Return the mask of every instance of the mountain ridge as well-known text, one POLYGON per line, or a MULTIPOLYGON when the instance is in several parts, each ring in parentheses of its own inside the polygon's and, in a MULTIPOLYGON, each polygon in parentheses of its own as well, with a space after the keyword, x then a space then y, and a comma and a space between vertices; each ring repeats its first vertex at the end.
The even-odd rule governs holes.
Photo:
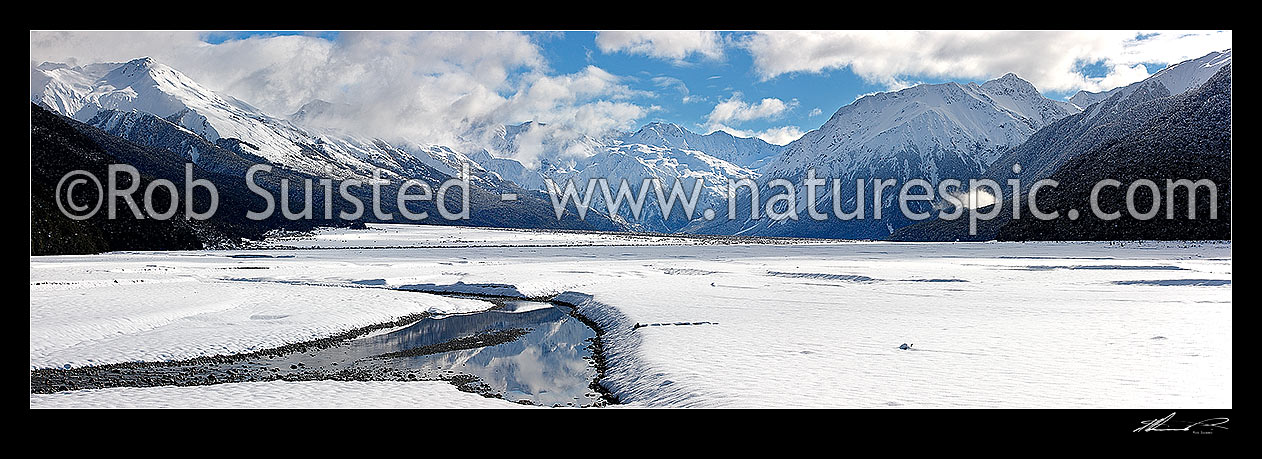
MULTIPOLYGON (((702 207, 718 211, 716 220, 665 218, 650 198, 647 217, 635 220, 624 214, 610 216, 614 228, 646 231, 840 238, 884 238, 910 223, 896 209, 888 193, 880 203, 866 202, 870 214, 877 205, 887 217, 883 221, 817 222, 806 219, 782 221, 727 219, 726 186, 734 179, 753 178, 764 191, 769 181, 782 178, 797 182, 795 208, 801 216, 807 205, 829 210, 832 198, 826 193, 814 203, 805 203, 802 183, 807 169, 816 169, 816 176, 851 183, 858 178, 892 178, 897 180, 984 177, 1005 178, 1021 155, 1038 156, 1022 162, 1026 177, 1048 176, 1071 158, 1065 154, 1022 150, 1031 138, 1068 119, 1093 120, 1126 112, 1128 105, 1184 92, 1210 68, 1230 67, 1230 50, 1173 65, 1143 81, 1102 93, 1079 92, 1077 102, 1094 101, 1085 107, 1044 97, 1033 85, 1011 72, 985 82, 924 84, 900 90, 867 95, 837 109, 822 125, 783 147, 721 131, 701 135, 675 123, 653 121, 633 130, 590 137, 558 125, 529 121, 513 125, 480 125, 461 135, 457 146, 429 145, 398 139, 389 141, 319 126, 318 118, 350 107, 314 98, 286 118, 271 117, 238 98, 212 91, 174 69, 146 56, 126 62, 76 66, 46 62, 32 68, 32 103, 130 140, 162 146, 196 164, 213 168, 202 155, 220 148, 255 162, 266 162, 316 176, 367 177, 372 170, 383 170, 388 178, 455 176, 467 165, 476 186, 489 192, 514 190, 543 197, 547 182, 607 177, 614 190, 623 178, 636 190, 644 178, 658 179, 668 188, 681 179, 688 190, 697 179, 703 181, 702 207), (184 133, 203 139, 213 148, 187 138, 184 133), (167 125, 140 115, 151 114, 167 125)), ((748 195, 738 197, 738 213, 748 215, 748 195)), ((599 192, 592 204, 598 215, 607 211, 599 192)), ((846 209, 854 207, 853 189, 842 193, 846 209)), ((1070 142, 1098 134, 1065 134, 1070 142)), ((940 203, 915 203, 927 209, 940 203)))
POLYGON ((1160 81, 1174 96, 1198 87, 1205 82, 1217 72, 1218 68, 1225 64, 1230 64, 1232 57, 1232 49, 1227 50, 1211 52, 1203 56, 1174 64, 1140 81, 1121 87, 1099 92, 1080 91, 1070 98, 1070 102, 1084 109, 1109 97, 1120 92, 1128 92, 1136 85, 1145 81, 1160 81))
MULTIPOLYGON (((1044 98, 1033 85, 1010 73, 980 85, 955 82, 919 85, 901 90, 868 95, 838 109, 821 127, 786 145, 779 156, 761 168, 760 188, 767 191, 771 180, 786 179, 795 184, 797 220, 749 220, 748 192, 740 196, 737 219, 727 219, 726 211, 714 222, 699 222, 689 229, 710 234, 740 234, 766 236, 798 236, 840 238, 883 238, 910 221, 901 215, 889 193, 878 203, 872 202, 870 191, 865 197, 867 212, 871 216, 879 205, 884 219, 827 220, 816 221, 805 217, 808 204, 824 210, 832 207, 831 193, 825 193, 813 203, 807 203, 804 184, 808 170, 814 170, 816 178, 839 179, 845 186, 843 208, 853 209, 857 201, 853 184, 856 179, 896 179, 901 184, 915 178, 935 183, 942 179, 977 177, 1008 149, 1019 144, 1043 126, 1078 111, 1073 105, 1044 98)), ((913 210, 928 210, 929 204, 917 203, 924 207, 913 210)))

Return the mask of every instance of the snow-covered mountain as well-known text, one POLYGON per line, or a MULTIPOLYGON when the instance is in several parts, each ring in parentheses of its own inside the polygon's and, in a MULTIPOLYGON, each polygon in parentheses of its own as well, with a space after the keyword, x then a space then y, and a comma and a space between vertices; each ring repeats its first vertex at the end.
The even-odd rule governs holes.
MULTIPOLYGON (((836 237, 885 237, 894 228, 907 223, 897 208, 896 191, 882 195, 882 221, 870 220, 873 210, 871 189, 866 196, 869 219, 843 222, 835 218, 820 223, 807 217, 804 184, 808 169, 814 169, 817 178, 842 179, 846 210, 855 208, 854 179, 897 179, 899 184, 918 178, 935 183, 940 179, 977 177, 1006 150, 1018 145, 1042 127, 1079 111, 1073 104, 1044 98, 1033 85, 1011 73, 982 84, 924 84, 898 91, 868 95, 838 110, 825 124, 784 147, 783 152, 760 169, 762 190, 768 181, 784 177, 797 185, 799 220, 720 221, 700 230, 705 232, 836 237)), ((814 205, 824 213, 832 208, 831 181, 814 205)))
POLYGON ((177 71, 146 57, 118 65, 104 74, 84 69, 44 64, 33 71, 42 73, 46 80, 42 86, 32 85, 32 101, 80 121, 90 120, 101 110, 134 111, 149 113, 172 121, 212 142, 225 138, 240 139, 268 159, 283 163, 300 162, 296 133, 277 126, 281 121, 267 117, 256 109, 234 98, 221 95, 208 89, 177 71))
MULTIPOLYGON (((947 220, 927 220, 899 229, 891 239, 924 241, 983 240, 1130 240, 1145 239, 1176 240, 1230 238, 1231 131, 1231 62, 1216 66, 1217 73, 1200 87, 1172 96, 1157 74, 1090 106, 1086 110, 1060 120, 1039 131, 994 162, 984 176, 1002 184, 1015 176, 1012 165, 1021 164, 1019 195, 1027 197, 1032 184, 1044 178, 1056 180, 1057 186, 1039 192, 1040 209, 1086 209, 1097 200, 1101 209, 1125 209, 1124 193, 1102 193, 1098 200, 1092 197, 1094 187, 1101 179, 1113 179, 1125 184, 1141 179, 1184 178, 1210 180, 1217 185, 1218 219, 1209 219, 1209 193, 1196 193, 1197 207, 1202 213, 1193 221, 1180 218, 1139 220, 1123 212, 1121 220, 1100 220, 1091 212, 1081 210, 1082 218, 1045 221, 1028 218, 1011 219, 1011 206, 1001 206, 996 217, 971 228, 967 219, 947 220)), ((1178 199, 1160 205, 1172 208, 1176 216, 1186 215, 1185 201, 1178 199)), ((1012 203, 1013 187, 1004 186, 1003 201, 1012 203)))
MULTIPOLYGON (((386 176, 407 176, 417 160, 452 176, 458 172, 462 163, 474 164, 469 158, 446 147, 385 141, 332 130, 299 126, 288 120, 274 117, 231 96, 215 92, 168 66, 146 57, 119 64, 97 64, 81 67, 46 63, 32 69, 31 102, 110 132, 134 119, 133 113, 148 113, 167 120, 213 143, 298 171, 327 176, 350 177, 369 177, 374 168, 384 169, 386 176)), ((314 102, 304 107, 299 116, 328 105, 314 102)), ((194 152, 186 152, 195 163, 199 159, 194 152)))
MULTIPOLYGON (((784 147, 720 132, 702 135, 674 124, 654 122, 634 131, 594 138, 563 126, 529 122, 513 125, 475 125, 454 145, 431 145, 400 138, 385 140, 324 126, 320 120, 346 107, 317 99, 285 118, 274 117, 231 96, 215 92, 171 68, 146 57, 124 63, 80 66, 47 63, 31 68, 31 102, 129 140, 160 145, 202 164, 206 146, 170 132, 172 127, 207 140, 211 145, 307 174, 337 177, 368 177, 374 169, 384 169, 388 178, 439 173, 453 176, 468 165, 476 186, 486 189, 546 190, 546 178, 562 184, 571 178, 582 191, 587 178, 605 178, 614 189, 625 178, 637 193, 643 178, 657 178, 667 188, 680 179, 688 191, 697 179, 703 184, 699 207, 717 211, 717 221, 662 219, 652 197, 642 221, 631 221, 629 211, 614 217, 624 228, 666 232, 689 231, 722 234, 881 238, 908 222, 897 208, 897 189, 883 193, 881 220, 874 220, 870 182, 865 204, 869 219, 817 222, 807 217, 804 182, 809 169, 819 178, 842 180, 844 209, 855 208, 854 179, 897 179, 899 184, 918 178, 935 183, 941 179, 982 177, 1001 158, 1041 129, 1082 110, 1080 106, 1138 89, 1138 84, 1103 93, 1078 93, 1072 103, 1047 99, 1031 84, 1011 73, 981 84, 924 84, 898 91, 867 95, 836 111, 825 124, 784 147), (767 182, 784 177, 797 185, 799 219, 786 221, 726 219, 728 182, 745 177, 758 179, 764 201, 772 195, 767 182), (169 139, 148 139, 159 130, 169 139)), ((1175 95, 1198 85, 1231 60, 1229 50, 1172 66, 1150 78, 1175 95)), ((832 210, 831 182, 813 205, 822 211, 832 210)), ((592 208, 606 210, 598 192, 592 208)), ((737 209, 748 217, 747 199, 737 209)))
POLYGON ((1066 118, 1033 136, 1021 145, 1010 150, 992 164, 986 176, 999 181, 1011 176, 1012 164, 1022 165, 1022 187, 1027 188, 1036 180, 1049 177, 1076 157, 1101 146, 1117 142, 1161 111, 1166 99, 1197 90, 1217 74, 1231 67, 1231 49, 1175 64, 1138 82, 1092 96, 1105 96, 1099 100, 1093 100, 1082 112, 1066 118))
MULTIPOLYGON (((531 169, 514 159, 493 157, 484 148, 470 155, 470 159, 478 163, 481 167, 505 180, 511 181, 526 189, 535 190, 546 190, 545 174, 540 172, 540 169, 531 169)), ((545 161, 539 165, 546 171, 551 165, 545 161)))
POLYGON ((317 98, 306 103, 296 111, 288 116, 287 119, 296 124, 305 126, 318 125, 320 119, 324 116, 336 111, 340 108, 347 108, 344 106, 337 106, 329 102, 317 98))
MULTIPOLYGON (((756 172, 735 165, 701 151, 633 143, 608 146, 597 154, 575 161, 572 167, 551 169, 546 175, 562 187, 571 179, 580 191, 589 180, 605 178, 609 185, 611 195, 616 195, 624 179, 633 195, 640 193, 644 179, 657 179, 661 185, 664 196, 669 196, 677 180, 687 196, 691 194, 697 181, 701 181, 701 189, 697 199, 697 212, 692 219, 698 218, 703 209, 725 207, 728 181, 748 177, 757 177, 756 172)), ((620 206, 618 215, 625 224, 634 229, 659 232, 675 232, 690 224, 689 219, 685 218, 682 203, 673 206, 669 220, 664 218, 655 189, 651 188, 647 193, 645 210, 639 220, 634 220, 628 204, 620 206)), ((598 189, 592 207, 607 212, 608 207, 598 189)))
POLYGON ((725 161, 745 169, 755 170, 780 153, 782 146, 774 145, 757 138, 743 138, 734 136, 724 131, 717 131, 704 135, 697 134, 673 123, 652 122, 638 130, 618 138, 622 143, 674 148, 704 152, 708 155, 725 161))
POLYGON ((1199 87, 1207 81, 1220 69, 1225 65, 1230 64, 1232 57, 1232 49, 1222 51, 1212 52, 1201 57, 1169 66, 1144 80, 1130 85, 1096 93, 1085 91, 1080 91, 1070 98, 1070 102, 1084 109, 1091 105, 1104 100, 1115 94, 1127 94, 1134 90, 1142 84, 1151 84, 1156 81, 1170 91, 1171 95, 1177 95, 1199 87))
POLYGON ((462 137, 465 141, 462 149, 470 151, 485 150, 492 156, 498 158, 512 158, 532 169, 537 169, 544 163, 557 163, 593 155, 610 143, 610 139, 597 139, 562 126, 532 121, 528 121, 515 125, 504 125, 480 126, 472 129, 462 137))
MULTIPOLYGON (((488 172, 466 155, 447 146, 418 143, 402 138, 387 140, 329 128, 315 127, 275 117, 230 96, 215 92, 174 69, 146 57, 119 64, 98 64, 80 67, 47 63, 31 68, 31 101, 36 105, 68 117, 113 136, 177 155, 207 170, 240 173, 242 164, 272 163, 276 175, 368 180, 378 171, 394 188, 407 179, 421 180, 436 188, 442 181, 459 175, 466 164, 470 171, 471 216, 466 224, 514 227, 594 229, 622 229, 601 214, 580 222, 570 214, 557 221, 546 195, 528 190, 488 172), (518 195, 512 207, 500 204, 500 196, 507 194, 518 195), (219 164, 226 158, 233 158, 231 164, 219 164)), ((301 121, 336 106, 318 101, 306 105, 294 118, 301 121)), ((395 204, 388 202, 383 205, 388 213, 395 204)))
MULTIPOLYGON (((568 180, 573 180, 578 191, 585 193, 587 180, 605 178, 615 194, 623 179, 627 180, 632 192, 638 194, 644 178, 658 179, 668 194, 676 180, 681 180, 685 191, 690 193, 696 180, 703 181, 697 209, 726 206, 726 184, 733 178, 758 177, 756 169, 733 163, 730 158, 755 166, 776 155, 780 148, 755 138, 738 138, 722 132, 700 135, 674 124, 653 122, 636 131, 599 139, 577 134, 561 127, 535 122, 527 122, 517 125, 501 125, 468 134, 466 138, 478 140, 469 142, 470 158, 486 170, 528 189, 547 190, 546 178, 563 187, 568 180)), ((656 205, 655 192, 650 189, 647 207, 640 220, 635 220, 626 205, 620 208, 622 220, 631 229, 662 232, 676 231, 690 222, 680 216, 681 208, 676 206, 668 222, 656 205)), ((591 207, 607 212, 607 207, 598 191, 591 207)))
POLYGON ((921 174, 932 180, 951 172, 980 172, 1004 150, 1025 140, 1030 134, 1048 124, 1078 111, 1070 104, 1045 98, 1029 83, 1011 73, 981 85, 952 83, 921 85, 899 91, 866 96, 840 109, 822 126, 786 146, 782 155, 763 168, 764 175, 787 178, 803 177, 806 167, 815 167, 818 176, 840 176, 863 172, 876 172, 883 164, 904 170, 897 177, 921 174))
MULTIPOLYGON (((638 189, 642 178, 659 178, 667 188, 680 178, 689 186, 698 178, 704 182, 703 202, 715 201, 730 176, 755 176, 753 171, 718 158, 730 158, 746 164, 760 164, 779 149, 756 139, 739 139, 724 133, 701 136, 674 125, 655 123, 635 132, 596 139, 565 128, 536 122, 493 126, 468 133, 465 144, 452 147, 417 143, 402 139, 385 140, 322 126, 320 120, 345 107, 314 99, 286 119, 275 117, 231 96, 215 92, 174 69, 147 57, 123 63, 75 67, 47 62, 31 69, 31 99, 34 103, 121 137, 171 150, 198 164, 205 161, 206 145, 169 131, 174 128, 205 140, 213 145, 307 174, 337 177, 369 177, 374 169, 383 169, 386 178, 432 175, 433 170, 455 177, 464 165, 470 166, 475 186, 493 190, 510 185, 536 191, 546 190, 545 177, 559 181, 603 177, 616 187, 625 178, 638 189)), ((662 231, 674 230, 687 221, 665 224, 651 208, 643 221, 627 223, 628 227, 662 231)), ((595 208, 605 207, 597 198, 595 208)))

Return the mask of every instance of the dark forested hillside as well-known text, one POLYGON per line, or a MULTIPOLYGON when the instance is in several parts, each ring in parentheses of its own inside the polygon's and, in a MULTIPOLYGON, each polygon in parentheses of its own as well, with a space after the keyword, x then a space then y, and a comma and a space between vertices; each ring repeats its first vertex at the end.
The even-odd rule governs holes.
MULTIPOLYGON (((271 229, 305 230, 320 226, 348 226, 351 222, 336 217, 340 211, 355 212, 353 205, 335 195, 332 220, 323 219, 323 187, 313 186, 312 200, 315 214, 312 219, 288 220, 279 212, 280 200, 272 217, 258 222, 245 217, 248 211, 260 211, 266 206, 262 198, 245 187, 244 170, 266 160, 232 148, 229 143, 213 144, 156 116, 135 112, 102 114, 115 117, 111 124, 95 118, 108 132, 31 105, 31 251, 34 255, 95 253, 119 250, 178 250, 233 246, 243 238, 258 239, 271 229), (61 213, 55 200, 57 183, 68 171, 83 170, 93 174, 105 184, 109 164, 132 164, 141 174, 139 189, 135 195, 139 205, 144 189, 155 179, 171 180, 180 192, 176 215, 166 220, 132 218, 121 201, 119 208, 127 218, 107 219, 105 202, 94 217, 77 222, 61 213), (198 156, 192 177, 211 181, 216 187, 220 205, 213 218, 203 221, 186 219, 182 204, 186 163, 193 163, 193 153, 198 156)), ((558 222, 546 194, 522 190, 508 182, 483 180, 490 188, 470 187, 470 219, 449 221, 440 218, 433 201, 412 201, 408 207, 414 212, 429 212, 424 223, 498 227, 612 230, 620 228, 601 215, 589 211, 586 221, 575 218, 572 203, 566 216, 558 222), (518 201, 502 202, 498 192, 516 192, 518 201)), ((291 208, 298 209, 306 200, 301 187, 306 178, 316 183, 321 178, 303 174, 275 165, 270 173, 256 175, 255 182, 278 198, 281 179, 289 179, 291 208)), ((397 211, 396 195, 400 182, 382 186, 381 210, 394 214, 393 222, 408 223, 397 211)), ((436 185, 450 177, 418 162, 408 171, 416 178, 436 185)), ((361 221, 379 221, 370 209, 371 189, 362 185, 351 191, 366 206, 361 221)), ((209 193, 199 190, 193 194, 195 210, 202 211, 208 208, 209 193)), ((155 193, 155 209, 167 209, 169 201, 164 191, 155 193)), ((95 192, 80 197, 77 203, 92 205, 98 196, 95 192)))
MULTIPOLYGON (((1060 186, 1040 196, 1040 205, 1050 209, 1078 209, 1081 216, 1077 221, 1064 218, 1047 221, 1025 219, 1008 222, 998 230, 997 239, 1006 240, 1231 239, 1231 69, 1228 65, 1200 88, 1167 100, 1163 111, 1117 141, 1104 144, 1072 159, 1051 176, 1060 186), (1149 220, 1140 220, 1129 214, 1125 204, 1126 187, 1143 178, 1158 184, 1157 215, 1149 220), (1182 180, 1196 181, 1207 179, 1216 184, 1216 196, 1213 200, 1207 187, 1195 191, 1195 219, 1188 219, 1188 197, 1186 188, 1175 188, 1172 201, 1167 194, 1167 181, 1182 180), (1121 216, 1114 220, 1101 220, 1090 211, 1089 198, 1095 183, 1111 178, 1122 183, 1121 187, 1102 189, 1098 205, 1105 213, 1119 211, 1121 216), (1211 203, 1216 205, 1218 218, 1210 219, 1211 203), (1166 218, 1172 206, 1174 219, 1166 218)), ((1143 214, 1153 207, 1152 195, 1146 187, 1136 189, 1134 207, 1143 214)))
MULTIPOLYGON (((962 240, 1031 240, 1230 239, 1231 134, 1231 65, 1226 66, 1199 88, 1172 97, 1159 83, 1145 85, 1128 94, 1118 94, 1041 130, 994 164, 986 174, 1003 185, 1010 176, 1013 162, 1022 164, 1022 219, 1011 219, 1011 195, 1007 195, 995 219, 978 223, 977 235, 968 235, 968 214, 954 221, 929 220, 898 230, 890 239, 943 241, 962 240), (1217 184, 1217 219, 1209 219, 1210 197, 1204 188, 1197 191, 1197 219, 1187 219, 1187 190, 1177 187, 1174 197, 1175 219, 1167 219, 1166 180, 1210 180, 1217 184), (1161 197, 1157 215, 1149 220, 1139 220, 1128 214, 1124 201, 1127 187, 1140 178, 1157 183, 1161 197), (1046 188, 1038 194, 1039 209, 1060 211, 1060 218, 1044 221, 1031 218, 1023 191, 1042 177, 1059 181, 1057 189, 1046 188), (1094 215, 1089 204, 1090 191, 1098 181, 1109 178, 1122 182, 1121 188, 1106 188, 1101 192, 1100 206, 1103 212, 1121 211, 1121 218, 1103 221, 1094 215), (1067 219, 1070 208, 1078 211, 1078 220, 1067 219)), ((1136 211, 1146 212, 1152 203, 1147 187, 1136 191, 1136 211)))
MULTIPOLYGON (((31 254, 79 254, 118 250, 172 249, 198 249, 204 246, 199 233, 208 238, 214 230, 202 224, 184 220, 182 211, 169 220, 108 220, 104 211, 100 211, 92 218, 80 221, 72 220, 61 213, 55 201, 57 183, 65 173, 75 170, 83 170, 105 178, 108 165, 121 162, 98 144, 97 140, 84 135, 71 125, 72 121, 32 105, 31 121, 31 254)), ((158 156, 152 166, 163 170, 177 167, 174 163, 163 163, 158 156)), ((147 186, 155 177, 145 172, 141 178, 141 187, 147 186)), ((96 194, 84 194, 79 202, 90 205, 96 194)), ((162 194, 155 194, 155 201, 164 207, 169 202, 162 194)), ((138 158, 148 157, 141 148, 134 151, 138 158)), ((178 176, 184 175, 181 167, 178 176)))

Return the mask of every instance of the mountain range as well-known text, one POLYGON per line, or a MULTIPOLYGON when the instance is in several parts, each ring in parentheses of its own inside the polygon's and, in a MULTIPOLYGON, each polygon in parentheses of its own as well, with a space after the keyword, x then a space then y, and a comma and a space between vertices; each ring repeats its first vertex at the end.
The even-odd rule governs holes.
POLYGON ((1084 108, 1120 93, 1124 94, 1133 91, 1143 84, 1158 82, 1174 94, 1180 94, 1196 88, 1211 78, 1222 67, 1231 63, 1231 50, 1210 53, 1198 58, 1170 65, 1142 81, 1107 91, 1097 92, 1080 91, 1068 100, 1079 107, 1084 108))
MULTIPOLYGON (((490 226, 801 237, 930 239, 959 236, 947 223, 910 221, 898 210, 897 189, 888 189, 877 203, 869 186, 865 195, 867 219, 814 221, 806 215, 807 204, 826 213, 833 208, 831 193, 825 192, 808 204, 802 183, 810 169, 819 177, 843 182, 841 207, 851 211, 858 203, 853 183, 858 179, 926 180, 1011 177, 1011 164, 1021 163, 1024 185, 1066 171, 1075 158, 1099 150, 1152 126, 1153 120, 1172 109, 1152 102, 1194 93, 1226 68, 1229 99, 1231 50, 1172 65, 1143 81, 1101 93, 1080 92, 1065 102, 1045 98, 1032 84, 1011 73, 983 83, 922 84, 898 91, 867 95, 837 110, 824 124, 783 147, 718 131, 703 135, 671 123, 653 122, 631 132, 615 132, 597 139, 560 126, 531 121, 513 125, 475 125, 453 145, 426 144, 402 138, 383 139, 327 127, 319 121, 345 107, 316 99, 286 117, 274 117, 232 96, 213 91, 174 69, 147 57, 122 63, 75 66, 47 62, 31 68, 31 110, 65 116, 64 126, 43 115, 31 117, 53 132, 85 136, 84 148, 125 161, 138 150, 191 163, 223 180, 223 186, 241 188, 225 179, 259 162, 275 166, 275 177, 368 179, 376 169, 394 183, 413 178, 435 185, 469 168, 474 197, 472 221, 455 223, 490 226), (639 219, 624 206, 611 215, 601 195, 594 196, 586 220, 575 219, 578 209, 572 205, 561 220, 552 217, 546 182, 583 184, 589 178, 607 178, 615 193, 622 179, 638 192, 642 179, 659 179, 667 189, 677 180, 688 190, 699 180, 702 184, 698 208, 717 211, 714 220, 683 217, 678 208, 667 219, 652 197, 639 219), (727 186, 732 180, 753 179, 764 192, 756 204, 762 208, 773 180, 787 179, 795 184, 797 220, 750 219, 749 192, 738 195, 736 218, 727 218, 727 186), (497 197, 507 193, 522 196, 517 202, 503 203, 497 197), (118 138, 127 148, 103 141, 104 135, 118 138)), ((257 236, 257 228, 226 225, 220 240, 257 236)), ((913 210, 933 210, 945 205, 940 201, 914 203, 913 210)), ((159 178, 172 171, 155 168, 145 172, 159 178)))
POLYGON ((999 157, 1048 124, 1077 112, 1077 106, 1043 97, 1034 86, 1011 73, 979 85, 952 83, 920 85, 898 91, 865 96, 838 110, 825 124, 784 147, 784 151, 761 168, 760 189, 768 189, 768 181, 785 178, 796 185, 798 220, 750 219, 748 195, 742 195, 737 219, 721 218, 717 224, 699 226, 696 231, 721 234, 863 238, 885 238, 896 228, 910 223, 897 209, 896 189, 875 202, 874 192, 866 186, 865 219, 816 221, 807 217, 807 204, 827 213, 833 208, 832 192, 823 192, 814 203, 806 203, 804 185, 808 170, 814 170, 816 177, 842 181, 843 210, 853 210, 858 203, 855 179, 896 179, 900 184, 916 178, 935 183, 940 179, 977 177, 999 157), (882 211, 880 221, 872 218, 879 207, 882 211))
MULTIPOLYGON (((890 238, 898 240, 985 240, 1078 239, 1101 240, 1148 239, 1230 239, 1231 62, 1229 50, 1222 56, 1213 56, 1179 64, 1186 69, 1190 62, 1202 61, 1215 71, 1188 89, 1187 81, 1180 81, 1176 88, 1187 88, 1179 92, 1171 91, 1160 73, 1114 92, 1080 112, 1046 127, 996 161, 984 175, 1000 183, 1019 177, 1021 196, 1027 196, 1032 183, 1047 177, 1060 184, 1039 194, 1039 207, 1064 212, 1074 208, 1081 214, 1078 220, 1059 219, 1045 222, 1028 217, 1013 219, 1010 205, 999 208, 997 217, 981 223, 976 234, 968 234, 966 219, 925 221, 899 229, 890 238), (1175 205, 1176 215, 1186 215, 1186 195, 1181 193, 1173 204, 1165 197, 1165 179, 1212 180, 1217 184, 1218 219, 1208 219, 1209 193, 1202 190, 1198 198, 1199 222, 1185 219, 1139 221, 1127 215, 1112 221, 1099 220, 1090 210, 1089 194, 1096 182, 1106 178, 1117 180, 1126 187, 1135 180, 1148 179, 1158 184, 1164 201, 1157 206, 1163 217, 1168 205, 1175 205), (1012 164, 1021 164, 1021 173, 1013 173, 1012 164)), ((1118 194, 1102 194, 1101 208, 1124 209, 1125 187, 1118 194)), ((1137 209, 1147 209, 1152 200, 1138 193, 1137 209)), ((1011 188, 1004 188, 1004 202, 1012 201, 1011 188)))

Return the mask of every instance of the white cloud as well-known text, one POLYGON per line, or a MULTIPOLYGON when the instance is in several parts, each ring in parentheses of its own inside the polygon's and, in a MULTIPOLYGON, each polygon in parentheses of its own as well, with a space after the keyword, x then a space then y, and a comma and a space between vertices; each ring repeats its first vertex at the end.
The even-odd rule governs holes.
POLYGON ((784 145, 800 138, 805 134, 798 126, 784 126, 780 127, 772 128, 760 132, 755 136, 769 143, 777 145, 784 145))
POLYGON ((1132 66, 1120 65, 1115 65, 1105 77, 1095 80, 1095 90, 1105 90, 1127 85, 1144 79, 1150 76, 1146 67, 1141 64, 1136 64, 1132 66))
POLYGON ((817 108, 813 108, 808 114, 808 117, 812 117, 817 116, 823 113, 822 109, 819 108, 819 107, 815 107, 817 108))
POLYGON ((669 31, 611 31, 599 32, 595 41, 600 50, 605 53, 625 52, 632 54, 639 54, 661 59, 683 62, 695 54, 707 59, 721 59, 723 52, 723 39, 717 32, 707 31, 685 31, 671 30, 669 31))
POLYGON ((659 76, 651 79, 655 86, 667 89, 675 89, 681 96, 681 102, 685 104, 701 102, 707 100, 704 96, 693 95, 685 83, 680 79, 668 76, 659 76))
POLYGON ((422 143, 452 144, 468 127, 482 123, 519 123, 527 120, 575 124, 574 128, 596 136, 601 129, 626 128, 649 111, 626 100, 640 94, 626 86, 620 78, 592 65, 569 75, 552 75, 537 44, 526 34, 507 32, 343 32, 333 41, 311 36, 252 37, 215 44, 203 42, 204 34, 193 32, 31 32, 31 60, 81 63, 125 61, 146 55, 181 71, 208 87, 237 97, 275 116, 285 116, 316 98, 353 108, 323 121, 328 125, 386 138, 403 138, 422 143))
POLYGON ((739 93, 716 105, 706 118, 708 124, 714 125, 732 122, 736 123, 760 119, 768 119, 778 117, 799 103, 795 98, 788 103, 776 98, 765 98, 758 102, 752 104, 744 102, 739 93))
POLYGON ((633 96, 644 94, 626 86, 619 77, 594 66, 589 66, 575 74, 552 76, 533 74, 524 78, 515 94, 499 107, 493 118, 515 122, 531 120, 564 125, 590 135, 597 135, 615 129, 627 129, 633 127, 633 123, 651 110, 626 101, 633 96))
POLYGON ((718 103, 706 117, 705 123, 700 125, 708 132, 721 130, 739 137, 756 137, 773 144, 782 145, 801 137, 803 133, 797 126, 781 126, 760 131, 741 129, 732 126, 748 121, 776 119, 800 104, 797 99, 792 99, 788 102, 775 98, 765 98, 756 103, 744 102, 740 93, 735 93, 728 99, 718 103))
POLYGON ((738 137, 742 137, 747 138, 756 137, 772 144, 779 145, 784 145, 800 138, 805 133, 798 126, 787 126, 775 127, 760 131, 748 130, 743 130, 720 124, 711 124, 706 134, 718 131, 723 131, 738 137))
POLYGON ((672 88, 678 91, 685 98, 690 95, 690 91, 686 84, 680 79, 668 76, 659 76, 651 79, 654 85, 661 88, 671 89, 672 88))
POLYGON ((1171 64, 1231 47, 1231 32, 1158 32, 1150 34, 1133 31, 920 31, 773 31, 754 34, 741 40, 739 44, 753 55, 756 73, 765 79, 796 72, 818 72, 830 69, 847 68, 866 80, 896 90, 906 86, 908 77, 988 79, 1013 71, 1043 91, 1106 90, 1147 77, 1135 67, 1140 63, 1171 64), (1108 72, 1102 77, 1085 77, 1082 66, 1099 63, 1108 72))

